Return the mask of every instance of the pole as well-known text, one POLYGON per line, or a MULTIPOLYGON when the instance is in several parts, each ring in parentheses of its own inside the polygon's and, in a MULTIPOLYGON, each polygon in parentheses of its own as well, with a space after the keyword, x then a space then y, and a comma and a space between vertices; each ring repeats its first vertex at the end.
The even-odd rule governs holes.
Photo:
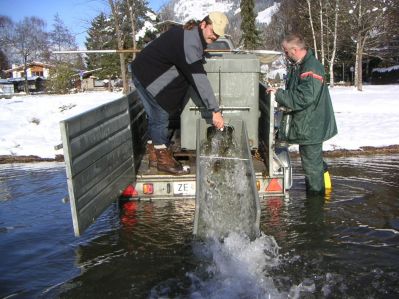
POLYGON ((344 63, 342 63, 342 81, 345 82, 345 72, 344 63))
POLYGON ((121 50, 111 49, 109 50, 75 50, 57 51, 53 51, 54 54, 67 54, 86 53, 135 53, 140 52, 140 50, 134 49, 125 49, 121 50))
MULTIPOLYGON (((101 50, 88 50, 83 49, 79 50, 75 50, 55 51, 51 52, 54 54, 68 54, 89 53, 138 53, 142 50, 136 49, 123 49, 119 50, 115 49, 101 50)), ((205 52, 209 52, 211 53, 215 52, 234 53, 248 53, 259 54, 280 55, 281 53, 282 52, 267 50, 241 50, 219 49, 206 49, 205 52)))

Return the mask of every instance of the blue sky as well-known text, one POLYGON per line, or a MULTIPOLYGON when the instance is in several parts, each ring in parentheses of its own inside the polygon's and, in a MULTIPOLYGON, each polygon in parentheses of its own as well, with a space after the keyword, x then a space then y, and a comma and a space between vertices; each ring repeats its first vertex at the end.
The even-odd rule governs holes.
MULTIPOLYGON (((8 16, 15 22, 22 20, 26 16, 34 16, 39 17, 46 21, 47 25, 47 30, 51 31, 54 17, 57 13, 71 32, 75 35, 77 43, 81 49, 84 45, 87 30, 90 26, 91 20, 101 12, 108 12, 108 0, 0 0, 0 14, 8 16)), ((168 3, 168 0, 149 0, 150 7, 157 12, 163 4, 168 3)))

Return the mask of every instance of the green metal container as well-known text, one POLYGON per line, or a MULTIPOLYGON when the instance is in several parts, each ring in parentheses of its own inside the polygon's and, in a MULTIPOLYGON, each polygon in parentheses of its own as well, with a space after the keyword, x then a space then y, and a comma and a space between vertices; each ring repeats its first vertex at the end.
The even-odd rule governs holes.
MULTIPOLYGON (((206 60, 205 69, 216 97, 222 110, 226 124, 236 119, 240 119, 245 122, 248 134, 250 149, 258 147, 259 95, 259 82, 260 64, 259 60, 255 55, 249 54, 224 54, 219 56, 214 56, 206 60)), ((201 103, 196 93, 191 88, 188 94, 189 100, 182 113, 181 118, 181 144, 182 148, 190 150, 196 149, 196 130, 195 125, 197 119, 203 117, 208 118, 211 124, 211 113, 207 113, 201 103)))

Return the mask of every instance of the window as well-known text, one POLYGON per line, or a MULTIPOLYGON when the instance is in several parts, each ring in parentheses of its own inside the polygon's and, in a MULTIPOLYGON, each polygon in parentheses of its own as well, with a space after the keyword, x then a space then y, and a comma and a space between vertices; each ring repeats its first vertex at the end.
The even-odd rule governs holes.
POLYGON ((36 72, 32 72, 32 76, 42 76, 43 78, 43 71, 34 71, 36 72))

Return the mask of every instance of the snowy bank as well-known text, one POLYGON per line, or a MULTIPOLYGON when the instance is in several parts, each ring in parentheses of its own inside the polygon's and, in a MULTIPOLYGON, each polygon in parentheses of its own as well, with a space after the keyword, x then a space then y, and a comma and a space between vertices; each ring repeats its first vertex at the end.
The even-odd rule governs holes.
POLYGON ((57 155, 63 155, 63 150, 55 150, 54 147, 62 143, 60 132, 59 122, 63 120, 100 105, 118 98, 122 96, 121 92, 93 92, 79 93, 67 95, 45 95, 15 96, 10 99, 0 99, 0 155, 7 155, 18 156, 33 155, 45 158, 53 158, 57 155))
MULTIPOLYGON (((0 155, 23 156, 33 155, 45 158, 53 158, 57 155, 63 155, 63 149, 55 150, 54 146, 61 144, 59 122, 95 107, 123 96, 121 93, 103 92, 90 92, 67 95, 45 95, 23 96, 0 100, 0 155)), ((338 128, 338 135, 324 143, 324 150, 340 150, 344 149, 353 150, 366 146, 380 147, 399 144, 399 132, 396 127, 399 122, 399 102, 396 97, 399 92, 399 85, 382 85, 374 86, 366 85, 362 93, 351 87, 335 87, 330 89, 336 116, 338 128)))
POLYGON ((338 129, 338 135, 325 142, 323 148, 325 150, 350 149, 358 149, 365 146, 371 146, 380 147, 399 144, 399 132, 397 128, 399 121, 399 102, 396 97, 399 93, 399 85, 365 85, 362 92, 357 91, 355 87, 338 87, 330 88, 330 93, 332 98, 338 129))

